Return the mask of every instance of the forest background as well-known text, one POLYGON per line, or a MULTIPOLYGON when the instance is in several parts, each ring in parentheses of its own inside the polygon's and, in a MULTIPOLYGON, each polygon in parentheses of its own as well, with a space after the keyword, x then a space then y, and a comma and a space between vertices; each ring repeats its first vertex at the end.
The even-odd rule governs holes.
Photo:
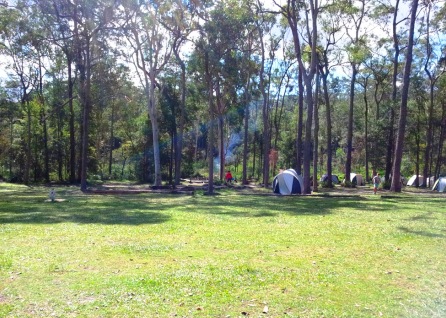
POLYGON ((295 1, 225 0, 220 1, 190 0, 159 1, 109 0, 88 1, 84 0, 2 0, 0 4, 0 51, 1 55, 0 110, 0 175, 2 179, 26 184, 51 181, 78 183, 84 192, 90 180, 129 180, 159 185, 163 183, 179 184, 182 178, 204 176, 209 180, 209 192, 213 191, 214 183, 223 181, 225 170, 230 169, 243 184, 256 179, 266 187, 280 168, 293 168, 303 176, 305 193, 317 190, 317 184, 311 185, 320 175, 336 173, 345 176, 348 186, 351 172, 362 173, 368 180, 376 172, 382 173, 386 186, 397 192, 401 191, 401 176, 420 175, 437 178, 445 172, 444 140, 446 136, 445 39, 446 6, 444 1, 360 0, 295 1))

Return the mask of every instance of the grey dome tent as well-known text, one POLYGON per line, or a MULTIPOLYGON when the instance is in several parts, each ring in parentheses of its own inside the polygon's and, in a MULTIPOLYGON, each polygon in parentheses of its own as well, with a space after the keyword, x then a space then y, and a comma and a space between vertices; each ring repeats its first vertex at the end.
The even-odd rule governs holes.
MULTIPOLYGON (((332 183, 334 184, 338 184, 340 183, 339 179, 337 175, 332 174, 332 183)), ((328 176, 329 175, 325 174, 320 178, 320 182, 327 182, 328 180, 328 176)))
POLYGON ((434 191, 442 192, 446 192, 446 177, 440 177, 435 183, 432 189, 434 191))
POLYGON ((288 169, 281 172, 274 177, 273 184, 273 192, 278 194, 285 195, 297 194, 301 194, 303 189, 303 181, 301 176, 297 174, 294 169, 288 169))

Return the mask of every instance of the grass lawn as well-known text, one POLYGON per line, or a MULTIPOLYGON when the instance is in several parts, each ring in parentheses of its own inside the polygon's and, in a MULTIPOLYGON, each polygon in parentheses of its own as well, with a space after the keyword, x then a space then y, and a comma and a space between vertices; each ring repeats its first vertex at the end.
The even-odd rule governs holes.
POLYGON ((294 196, 290 197, 243 195, 232 189, 219 191, 218 196, 154 194, 110 195, 85 195, 72 188, 56 188, 57 196, 62 202, 47 202, 48 188, 39 187, 31 188, 0 183, 0 317, 325 317, 446 317, 446 196, 434 197, 408 194, 385 198, 371 194, 353 197, 294 196))

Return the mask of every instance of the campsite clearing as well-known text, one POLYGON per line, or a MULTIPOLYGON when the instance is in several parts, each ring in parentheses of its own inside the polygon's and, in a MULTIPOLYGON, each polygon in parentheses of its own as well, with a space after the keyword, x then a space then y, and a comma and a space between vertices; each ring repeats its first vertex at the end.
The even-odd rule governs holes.
POLYGON ((73 187, 58 187, 56 192, 61 202, 47 202, 48 188, 9 187, 0 183, 0 317, 238 317, 242 316, 265 317, 375 317, 444 317, 446 313, 446 212, 443 208, 445 196, 426 191, 426 197, 404 193, 391 198, 373 195, 370 189, 337 189, 333 192, 307 196, 275 196, 255 194, 255 189, 240 190, 221 188, 218 196, 206 196, 197 190, 194 195, 153 193, 111 195, 83 194, 73 187))

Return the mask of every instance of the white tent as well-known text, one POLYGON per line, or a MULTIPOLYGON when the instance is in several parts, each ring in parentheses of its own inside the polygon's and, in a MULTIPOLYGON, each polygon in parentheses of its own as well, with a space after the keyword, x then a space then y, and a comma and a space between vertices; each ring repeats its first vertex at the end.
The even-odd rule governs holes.
POLYGON ((287 169, 274 177, 273 184, 273 192, 283 195, 297 194, 301 194, 303 189, 303 181, 301 176, 297 174, 294 169, 287 169))
MULTIPOLYGON (((408 186, 416 186, 416 180, 417 176, 415 175, 414 175, 408 180, 407 185, 408 186)), ((424 180, 423 176, 419 175, 418 178, 418 185, 420 186, 424 186, 424 180)))
POLYGON ((435 183, 432 189, 432 190, 440 192, 446 192, 446 177, 440 177, 435 183))
POLYGON ((353 173, 350 173, 350 181, 354 184, 355 184, 359 186, 364 186, 365 184, 364 180, 363 179, 362 175, 353 173))

